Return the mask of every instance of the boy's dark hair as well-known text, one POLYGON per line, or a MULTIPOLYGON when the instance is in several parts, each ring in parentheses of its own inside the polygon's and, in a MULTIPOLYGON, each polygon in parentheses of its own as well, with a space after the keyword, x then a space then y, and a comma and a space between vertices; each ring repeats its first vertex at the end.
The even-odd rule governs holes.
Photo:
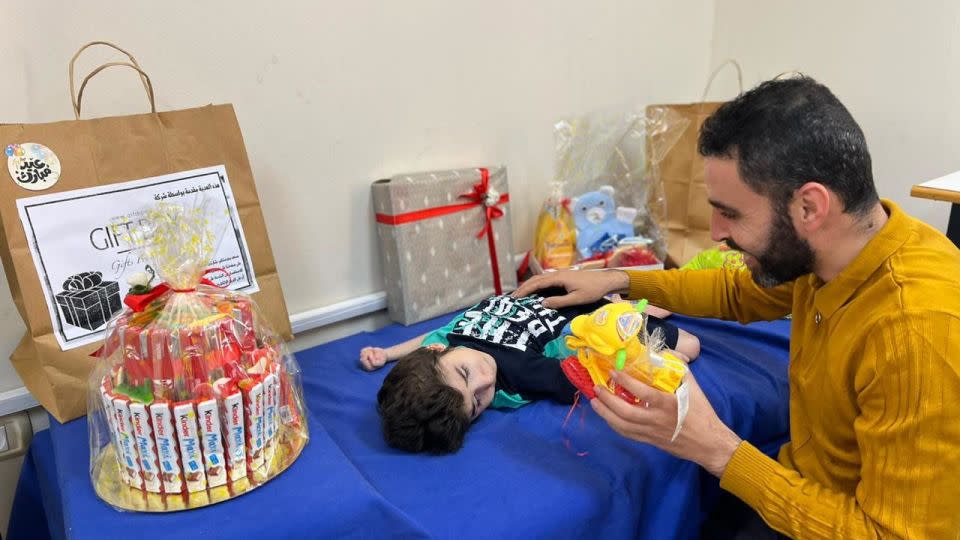
POLYGON ((395 366, 386 377, 377 397, 385 440, 390 446, 411 452, 451 453, 460 449, 471 420, 463 409, 465 401, 461 393, 444 382, 439 366, 439 359, 446 352, 425 348, 419 348, 398 360, 395 366))
POLYGON ((699 153, 706 157, 736 158, 741 178, 755 191, 770 198, 778 210, 785 210, 796 189, 811 181, 819 182, 837 194, 848 214, 865 215, 879 200, 872 174, 871 159, 863 133, 849 112, 827 87, 806 76, 766 81, 722 106, 704 122, 699 137, 699 153))

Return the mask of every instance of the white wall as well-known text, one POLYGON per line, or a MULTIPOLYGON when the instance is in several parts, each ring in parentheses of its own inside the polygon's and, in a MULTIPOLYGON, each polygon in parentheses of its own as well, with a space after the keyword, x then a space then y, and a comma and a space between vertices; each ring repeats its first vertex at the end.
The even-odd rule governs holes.
POLYGON ((823 82, 844 102, 864 130, 873 159, 874 173, 880 195, 898 202, 904 209, 941 230, 945 230, 950 205, 909 196, 911 185, 960 169, 960 98, 960 3, 945 1, 842 1, 812 0, 801 2, 726 0, 717 3, 712 50, 712 64, 727 58, 737 58, 744 68, 747 87, 788 70, 798 70, 823 82))
MULTIPOLYGON (((695 99, 708 69, 714 1, 650 2, 509 1, 461 2, 434 1, 246 2, 59 2, 37 1, 28 9, 6 10, 0 19, 11 21, 17 33, 0 33, 7 77, 0 84, 0 122, 39 122, 72 119, 67 83, 67 60, 82 43, 98 39, 113 41, 132 51, 153 79, 160 110, 186 108, 213 102, 234 102, 249 152, 291 314, 383 289, 368 194, 370 181, 387 175, 418 170, 504 163, 509 167, 516 249, 527 249, 537 209, 553 167, 552 123, 565 115, 616 104, 695 99)), ((134 113, 146 111, 146 99, 134 73, 108 69, 92 81, 84 96, 84 117, 134 113)), ((0 291, 0 358, 7 358, 23 329, 6 292, 0 291)), ((77 67, 80 73, 114 57, 95 48, 77 67)), ((17 383, 6 362, 0 362, 0 391, 17 383)))
MULTIPOLYGON (((67 80, 67 61, 79 46, 90 40, 110 40, 132 51, 152 78, 161 111, 229 101, 235 105, 254 171, 290 312, 295 314, 382 289, 369 198, 369 182, 391 174, 435 168, 504 164, 509 167, 516 250, 528 249, 533 222, 553 166, 552 123, 566 115, 619 104, 696 99, 708 69, 714 0, 687 0, 669 3, 488 0, 484 2, 407 1, 273 2, 199 2, 123 3, 94 0, 80 3, 39 0, 26 9, 5 9, 0 19, 0 44, 7 76, 0 81, 0 122, 42 122, 72 119, 67 80)), ((146 100, 134 74, 110 69, 97 77, 84 94, 84 117, 145 112, 146 100)), ((7 358, 24 331, 4 280, 0 279, 0 392, 21 386, 7 358)), ((302 334, 292 345, 295 350, 361 330, 382 326, 388 321, 381 313, 302 334)), ((5 529, 21 460, 0 463, 0 531, 5 529)), ((94 48, 78 65, 78 74, 116 57, 94 48)))

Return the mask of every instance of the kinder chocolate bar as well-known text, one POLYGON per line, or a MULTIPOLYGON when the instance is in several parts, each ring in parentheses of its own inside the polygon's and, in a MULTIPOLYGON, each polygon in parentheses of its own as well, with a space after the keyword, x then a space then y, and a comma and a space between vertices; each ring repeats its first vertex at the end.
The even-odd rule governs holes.
POLYGON ((170 494, 182 493, 184 489, 184 479, 180 463, 180 456, 173 418, 172 405, 168 402, 155 402, 150 408, 159 460, 164 492, 170 494))
POLYGON ((122 469, 124 470, 130 486, 138 489, 142 488, 142 480, 140 476, 140 469, 135 442, 129 407, 130 400, 123 396, 117 396, 112 401, 115 412, 115 417, 118 428, 118 441, 117 450, 122 458, 122 469))
POLYGON ((300 419, 298 408, 293 391, 290 378, 284 367, 278 363, 278 369, 277 374, 280 385, 280 405, 279 410, 280 416, 280 420, 284 425, 289 424, 299 425, 300 419))
POLYGON ((144 344, 145 333, 142 328, 134 326, 126 326, 118 328, 121 338, 121 347, 123 351, 123 363, 128 385, 135 387, 140 387, 150 380, 151 371, 143 353, 145 349, 144 344))
POLYGON ((111 442, 114 449, 120 473, 121 478, 123 482, 129 485, 131 481, 127 473, 124 460, 121 453, 119 428, 117 422, 116 415, 116 411, 113 405, 113 396, 108 389, 111 385, 109 383, 109 378, 105 377, 100 387, 101 396, 108 426, 111 442))
POLYGON ((275 408, 273 422, 274 420, 274 432, 276 437, 279 437, 281 425, 281 410, 283 405, 281 383, 282 370, 278 361, 270 366, 270 370, 274 377, 274 383, 273 387, 275 408))
POLYGON ((155 399, 166 400, 175 400, 173 364, 168 346, 169 342, 169 330, 161 328, 154 328, 149 330, 147 338, 147 356, 152 362, 152 372, 153 394, 155 399))
POLYGON ((225 435, 228 459, 229 476, 232 483, 247 477, 243 400, 241 391, 236 389, 223 399, 223 423, 225 427, 225 435))
POLYGON ((257 347, 252 306, 250 299, 236 297, 233 300, 233 304, 230 315, 233 319, 236 330, 236 334, 240 337, 241 348, 245 351, 253 350, 257 347))
POLYGON ((241 392, 243 396, 247 435, 247 464, 252 477, 263 465, 264 431, 263 398, 263 383, 253 379, 246 379, 240 383, 241 392))
POLYGON ((196 397, 198 390, 202 392, 212 388, 209 383, 208 371, 204 357, 203 346, 203 340, 200 327, 180 330, 180 341, 181 349, 179 357, 181 358, 187 373, 187 387, 191 397, 196 397))
POLYGON ((264 413, 265 439, 265 449, 264 456, 265 462, 268 468, 272 465, 276 444, 277 424, 276 419, 278 412, 277 390, 280 383, 275 375, 271 373, 264 378, 264 400, 265 404, 264 413))
POLYGON ((197 412, 200 423, 200 428, 206 474, 210 488, 226 485, 227 477, 223 443, 221 437, 220 421, 217 401, 215 398, 202 401, 197 406, 197 412))
POLYGON ((196 416, 192 402, 182 402, 175 405, 173 409, 174 418, 188 492, 197 492, 206 489, 206 480, 201 452, 196 416))
POLYGON ((130 415, 139 456, 139 462, 145 490, 154 493, 160 493, 162 484, 159 474, 159 468, 156 448, 153 435, 153 430, 150 424, 150 418, 147 408, 144 404, 134 402, 129 405, 130 415))

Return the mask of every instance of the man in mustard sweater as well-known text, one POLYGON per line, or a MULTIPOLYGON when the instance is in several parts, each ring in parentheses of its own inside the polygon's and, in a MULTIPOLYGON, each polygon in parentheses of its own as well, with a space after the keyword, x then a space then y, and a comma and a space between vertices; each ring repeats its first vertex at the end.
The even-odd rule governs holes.
POLYGON ((678 438, 671 443, 677 415, 675 398, 622 376, 615 379, 650 406, 634 407, 604 391, 590 404, 618 433, 698 463, 720 479, 721 487, 748 503, 771 528, 796 538, 958 538, 960 526, 960 252, 943 234, 904 213, 896 204, 877 198, 865 136, 847 110, 826 87, 804 77, 766 82, 725 105, 703 124, 698 147, 704 158, 713 238, 743 252, 749 270, 559 272, 535 277, 517 290, 518 297, 549 286, 564 286, 569 293, 543 302, 551 307, 588 302, 614 291, 649 299, 653 304, 691 316, 730 319, 744 323, 793 315, 789 367, 791 438, 773 461, 721 422, 691 375, 690 411, 678 438))

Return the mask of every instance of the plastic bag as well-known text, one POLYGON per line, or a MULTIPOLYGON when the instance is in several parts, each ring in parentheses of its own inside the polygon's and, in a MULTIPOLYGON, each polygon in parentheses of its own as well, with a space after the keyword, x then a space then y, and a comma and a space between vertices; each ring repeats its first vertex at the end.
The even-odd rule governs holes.
POLYGON ((660 263, 667 250, 659 225, 664 216, 665 202, 662 185, 655 181, 658 163, 681 135, 688 122, 666 109, 648 117, 642 108, 625 111, 604 111, 558 122, 555 127, 556 175, 551 191, 542 208, 534 240, 533 261, 540 269, 560 268, 573 265, 583 268, 614 266, 642 266, 660 263), (573 244, 573 257, 567 257, 567 248, 573 244))
POLYGON ((117 509, 159 512, 206 506, 248 492, 285 470, 300 455, 308 437, 299 366, 282 341, 267 324, 249 296, 216 287, 203 276, 223 269, 207 269, 225 224, 222 216, 209 216, 202 205, 192 208, 162 203, 134 218, 140 226, 128 232, 123 239, 135 248, 164 282, 151 288, 149 276, 142 276, 125 300, 129 307, 107 324, 104 343, 89 382, 90 477, 97 495, 117 509))

